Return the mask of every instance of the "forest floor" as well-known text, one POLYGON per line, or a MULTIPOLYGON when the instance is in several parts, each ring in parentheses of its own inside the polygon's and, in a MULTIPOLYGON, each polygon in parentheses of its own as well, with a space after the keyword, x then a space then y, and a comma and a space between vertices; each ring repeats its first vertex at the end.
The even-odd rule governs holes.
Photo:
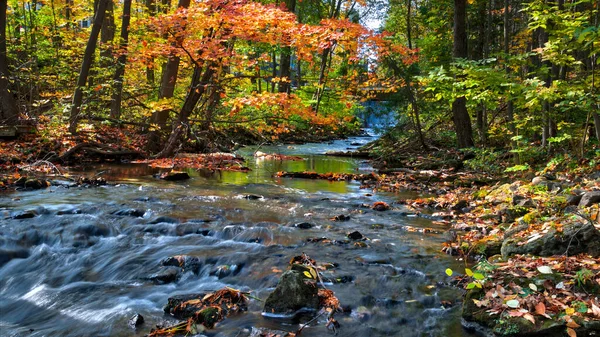
MULTIPOLYGON (((417 191, 422 197, 400 201, 411 213, 429 218, 448 227, 451 239, 439 249, 465 261, 465 270, 446 270, 456 284, 466 289, 462 317, 499 335, 548 335, 589 336, 600 333, 600 155, 579 159, 563 154, 534 170, 507 172, 511 162, 510 154, 491 164, 481 155, 444 148, 434 148, 427 151, 409 150, 419 147, 408 144, 391 144, 384 141, 361 150, 369 153, 377 170, 370 174, 318 174, 310 172, 278 172, 279 176, 334 180, 359 180, 364 188, 386 191, 417 191), (496 170, 485 170, 493 165, 496 170)), ((63 127, 40 128, 37 134, 26 135, 14 140, 4 141, 0 153, 0 189, 20 183, 25 187, 41 188, 49 184, 38 177, 61 170, 61 165, 93 163, 99 160, 128 162, 138 160, 153 166, 172 168, 184 167, 232 170, 243 170, 243 160, 226 153, 186 156, 155 160, 145 151, 146 139, 129 127, 118 128, 105 126, 82 131, 76 136, 69 136, 63 127)))

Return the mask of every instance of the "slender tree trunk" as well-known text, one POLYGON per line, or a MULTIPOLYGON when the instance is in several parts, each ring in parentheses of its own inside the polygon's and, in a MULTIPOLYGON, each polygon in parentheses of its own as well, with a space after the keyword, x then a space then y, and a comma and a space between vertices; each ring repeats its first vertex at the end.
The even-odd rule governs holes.
POLYGON ((7 0, 0 0, 0 98, 1 102, 0 107, 0 124, 12 125, 17 123, 18 115, 18 108, 13 95, 10 90, 9 74, 7 54, 6 33, 6 24, 7 0))
MULTIPOLYGON (((465 148, 474 146, 472 135, 472 129, 470 117, 466 107, 466 98, 464 97, 458 97, 452 104, 453 119, 459 148, 465 148)), ((454 15, 454 35, 453 56, 456 58, 467 58, 467 45, 466 22, 466 0, 455 0, 454 15)))
POLYGON ((322 53, 321 58, 321 62, 319 74, 318 85, 317 89, 314 96, 314 100, 316 100, 316 104, 314 106, 315 114, 318 114, 323 93, 325 85, 328 60, 331 55, 331 48, 326 48, 322 53))
MULTIPOLYGON (((278 77, 277 76, 277 60, 275 51, 273 51, 271 55, 272 59, 272 72, 271 74, 272 78, 278 77)), ((271 93, 274 93, 275 91, 275 82, 272 81, 271 84, 271 93)))
POLYGON ((97 43, 98 38, 101 28, 107 6, 109 0, 99 0, 98 10, 95 15, 93 24, 85 51, 79 76, 73 98, 69 123, 69 132, 75 135, 77 128, 77 124, 80 117, 81 108, 83 97, 83 88, 86 84, 97 43))
MULTIPOLYGON (((154 66, 154 59, 152 59, 151 64, 146 67, 146 78, 149 85, 153 86, 155 81, 155 74, 153 66, 154 66)), ((145 0, 145 5, 147 10, 149 14, 149 16, 154 16, 156 13, 156 9, 155 0, 145 0)))
MULTIPOLYGON (((290 93, 291 83, 291 66, 292 48, 288 46, 282 48, 280 60, 280 78, 282 79, 279 83, 278 92, 283 93, 290 93)), ((296 0, 287 0, 286 3, 287 10, 294 14, 296 5, 296 0)))
POLYGON ((114 16, 114 7, 113 0, 109 0, 106 12, 104 21, 101 29, 100 38, 101 45, 100 54, 100 66, 103 68, 112 66, 114 64, 112 43, 114 42, 116 28, 114 16))
POLYGON ((406 19, 407 27, 407 36, 408 48, 411 49, 412 49, 411 30, 411 14, 412 0, 407 0, 407 15, 406 19))
POLYGON ((119 50, 120 55, 117 60, 116 69, 113 82, 114 86, 111 104, 111 118, 119 119, 121 115, 121 106, 125 66, 127 61, 129 29, 131 12, 131 4, 132 0, 124 0, 123 7, 123 12, 119 50))
MULTIPOLYGON (((508 62, 508 58, 510 50, 510 29, 509 25, 510 19, 510 0, 504 0, 504 18, 503 16, 504 26, 503 33, 505 61, 505 71, 508 79, 511 72, 508 62)), ((511 92, 507 97, 507 115, 508 127, 511 133, 511 137, 515 135, 514 114, 514 110, 513 101, 511 97, 511 92)))

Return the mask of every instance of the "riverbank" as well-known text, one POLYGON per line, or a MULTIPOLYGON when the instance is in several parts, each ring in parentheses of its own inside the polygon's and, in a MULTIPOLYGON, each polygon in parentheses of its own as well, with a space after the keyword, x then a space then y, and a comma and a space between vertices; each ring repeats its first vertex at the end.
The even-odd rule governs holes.
MULTIPOLYGON (((408 151, 400 156, 387 154, 387 158, 379 161, 379 171, 389 175, 381 180, 383 187, 397 186, 414 190, 428 191, 432 197, 401 200, 416 214, 423 214, 434 219, 434 223, 446 225, 451 239, 443 244, 442 251, 469 262, 459 270, 448 269, 447 274, 453 276, 458 284, 465 288, 463 315, 466 327, 483 334, 506 336, 592 336, 600 334, 600 160, 598 156, 580 160, 564 155, 557 156, 536 172, 532 169, 517 171, 511 169, 511 156, 496 155, 497 160, 479 158, 475 153, 451 151, 419 152, 408 151)), ((381 155, 381 147, 372 146, 370 150, 381 155)))

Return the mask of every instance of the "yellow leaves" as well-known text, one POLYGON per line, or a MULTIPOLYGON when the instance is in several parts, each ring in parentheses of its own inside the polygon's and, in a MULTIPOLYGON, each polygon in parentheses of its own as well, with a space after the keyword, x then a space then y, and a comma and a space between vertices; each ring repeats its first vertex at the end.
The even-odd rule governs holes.
POLYGON ((569 307, 565 309, 565 313, 568 315, 571 315, 575 313, 575 309, 571 307, 569 307))

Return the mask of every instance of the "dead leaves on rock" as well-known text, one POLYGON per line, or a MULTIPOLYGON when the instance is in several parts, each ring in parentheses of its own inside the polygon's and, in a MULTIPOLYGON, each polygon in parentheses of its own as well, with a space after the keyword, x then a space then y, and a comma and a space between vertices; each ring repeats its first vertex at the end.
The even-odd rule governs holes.
POLYGON ((480 296, 472 300, 476 306, 490 315, 496 315, 512 317, 520 317, 534 324, 544 320, 553 320, 561 322, 575 333, 575 329, 579 329, 582 322, 600 319, 600 310, 598 294, 600 290, 600 259, 582 255, 575 257, 560 257, 534 258, 526 256, 517 256, 503 263, 496 264, 497 268, 493 269, 488 275, 480 296))
POLYGON ((196 298, 187 300, 180 303, 171 309, 171 314, 176 317, 187 317, 188 320, 169 327, 152 330, 148 337, 159 337, 174 336, 178 334, 184 334, 197 333, 201 328, 196 325, 200 325, 206 328, 213 328, 215 324, 232 314, 247 310, 248 294, 231 288, 223 288, 221 290, 208 294, 201 298, 196 298))
POLYGON ((248 167, 243 166, 244 159, 234 154, 218 152, 217 153, 201 154, 181 154, 174 158, 149 159, 136 161, 132 163, 142 163, 147 164, 152 167, 177 169, 186 168, 233 171, 244 172, 251 171, 248 167))

